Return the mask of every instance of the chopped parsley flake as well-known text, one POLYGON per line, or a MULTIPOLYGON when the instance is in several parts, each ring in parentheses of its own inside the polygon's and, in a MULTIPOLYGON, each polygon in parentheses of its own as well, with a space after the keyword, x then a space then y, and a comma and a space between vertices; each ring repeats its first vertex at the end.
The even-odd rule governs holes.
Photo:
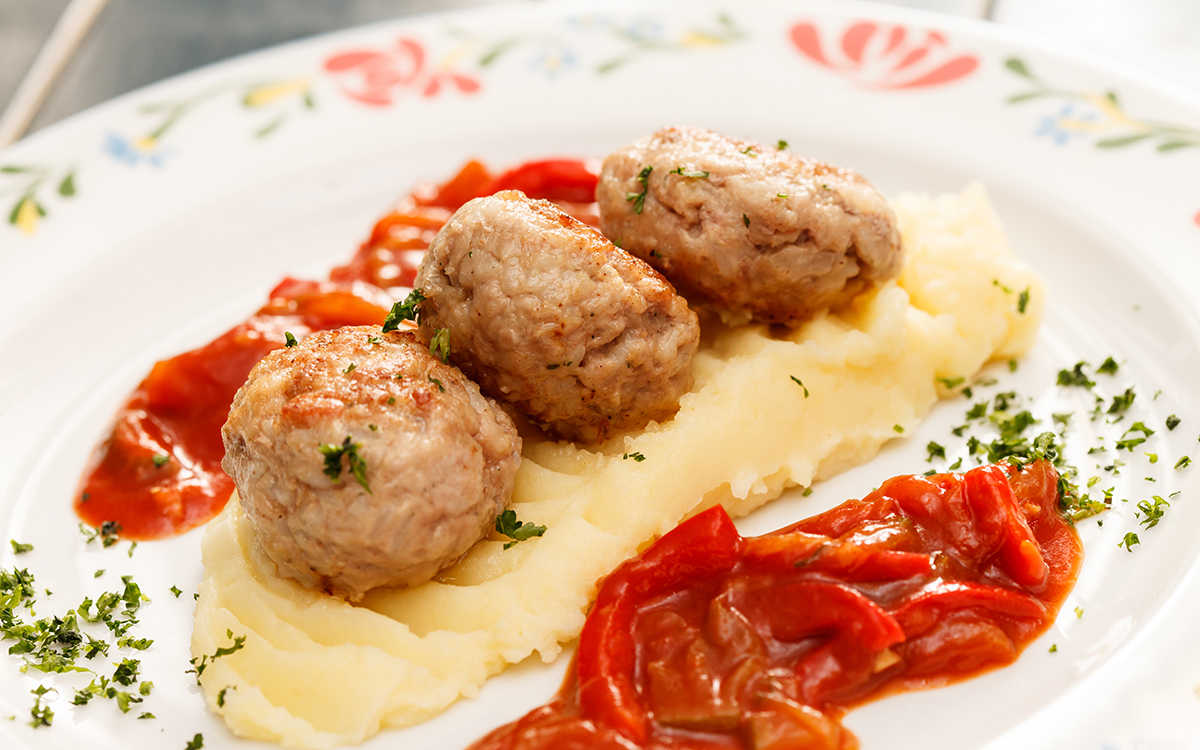
POLYGON ((1077 607, 1073 609, 1077 618, 1082 618, 1084 611, 1083 607, 1077 607))
POLYGON ((296 346, 298 342, 294 335, 290 332, 285 332, 285 344, 286 348, 290 348, 296 346))
MULTIPOLYGON (((1145 442, 1146 438, 1154 434, 1154 431, 1146 427, 1143 422, 1138 421, 1123 433, 1122 438, 1116 442, 1116 450, 1122 449, 1132 451, 1133 448, 1145 442), (1130 437, 1131 433, 1137 432, 1143 433, 1139 436, 1130 437)), ((1152 463, 1156 462, 1156 458, 1152 463)))
POLYGON ((497 516, 495 523, 495 530, 502 535, 510 537, 513 541, 504 544, 503 550, 507 550, 519 542, 535 537, 540 537, 547 531, 546 527, 541 525, 534 525, 517 520, 515 510, 507 509, 497 516))
POLYGON ((429 349, 431 355, 439 357, 443 363, 447 363, 451 351, 450 346, 449 333, 448 329, 439 329, 430 340, 429 349))
POLYGON ((1118 363, 1110 356, 1097 368, 1097 372, 1101 374, 1112 375, 1118 371, 1119 367, 1118 363))
POLYGON ((85 544, 89 543, 98 538, 101 540, 102 546, 106 548, 111 546, 119 540, 119 535, 122 528, 118 522, 114 521, 105 521, 97 528, 91 527, 87 527, 83 524, 79 525, 80 532, 85 536, 85 544))
POLYGON ((742 217, 743 222, 745 226, 745 227, 749 228, 750 224, 750 220, 748 216, 745 214, 743 214, 742 217))
POLYGON ((184 592, 176 586, 174 584, 169 590, 177 599, 184 592))
POLYGON ((15 554, 23 554, 32 551, 34 548, 32 544, 25 544, 19 543, 15 540, 9 540, 15 554))
POLYGON ((1049 649, 1049 653, 1056 653, 1058 649, 1056 644, 1052 644, 1050 648, 1049 649))
POLYGON ((662 253, 656 249, 649 252, 651 256, 657 259, 661 259, 664 257, 662 253))
POLYGON ((386 333, 398 329, 401 322, 410 320, 419 323, 421 319, 419 304, 427 299, 420 289, 414 288, 403 301, 394 303, 382 326, 382 332, 386 333))
POLYGON ((42 726, 51 726, 54 717, 54 713, 48 705, 42 705, 42 698, 48 693, 57 693, 54 689, 41 685, 30 691, 35 697, 35 702, 31 710, 32 721, 28 724, 35 728, 42 726))
POLYGON ((801 387, 803 390, 804 397, 807 398, 810 396, 810 392, 800 379, 794 376, 789 376, 791 380, 801 387))
POLYGON ((1091 388, 1096 384, 1084 372, 1084 368, 1088 367, 1086 362, 1081 361, 1077 363, 1072 370, 1060 370, 1057 377, 1057 385, 1062 386, 1074 386, 1087 388, 1091 388))
POLYGON ((1160 496, 1152 495, 1153 503, 1146 500, 1139 501, 1137 505, 1141 516, 1139 523, 1147 528, 1153 528, 1161 519, 1165 513, 1165 509, 1170 507, 1170 503, 1160 496))
POLYGON ((1174 467, 1176 469, 1181 469, 1186 467, 1190 465, 1191 461, 1190 457, 1185 455, 1178 460, 1174 467))
POLYGON ((445 393, 445 389, 444 384, 438 379, 429 374, 427 375, 428 381, 436 385, 437 385, 439 392, 445 393))
POLYGON ((164 453, 158 453, 153 456, 152 461, 155 468, 161 468, 169 462, 170 456, 164 453))
POLYGON ((234 637, 232 630, 227 629, 227 636, 232 642, 231 646, 223 647, 218 647, 216 651, 211 655, 205 655, 189 660, 193 667, 188 673, 196 673, 197 684, 200 684, 200 679, 208 664, 214 662, 216 659, 231 655, 244 647, 246 639, 245 635, 234 637))
POLYGON ((777 141, 777 150, 786 150, 789 145, 788 141, 781 139, 777 141))
POLYGON ((1173 414, 1166 418, 1165 423, 1168 430, 1172 431, 1181 423, 1181 419, 1173 414))
POLYGON ((893 431, 900 434, 904 433, 904 428, 899 424, 893 424, 893 431))
POLYGON ((932 461, 935 457, 938 458, 945 459, 946 457, 944 446, 930 440, 926 447, 928 454, 927 461, 932 461))
POLYGON ((1125 533, 1123 540, 1118 545, 1118 547, 1123 547, 1132 553, 1132 546, 1140 544, 1140 541, 1137 534, 1132 532, 1125 533))
POLYGON ((349 374, 357 369, 357 365, 355 363, 351 363, 343 370, 343 374, 349 374))
POLYGON ((225 703, 225 698, 227 691, 232 690, 236 690, 236 685, 230 685, 225 687, 218 693, 217 702, 218 707, 223 707, 225 703))
POLYGON ((740 152, 741 153, 749 156, 753 158, 757 158, 757 154, 752 146, 750 146, 740 152))
POLYGON ((1018 312, 1023 315, 1026 311, 1030 296, 1030 290, 1028 287, 1021 292, 1018 298, 1018 312))
POLYGON ((947 389, 951 390, 965 382, 965 378, 960 376, 961 377, 949 378, 942 377, 937 379, 937 382, 947 389))
POLYGON ((993 284, 1002 290, 1005 294, 1011 294, 1013 290, 1001 283, 998 279, 994 279, 993 284))
POLYGON ((186 746, 184 750, 202 750, 204 741, 202 733, 197 733, 193 738, 186 746))
POLYGON ((643 462, 646 458, 643 453, 637 452, 633 452, 631 453, 625 453, 621 456, 623 460, 628 459, 632 459, 636 462, 643 462))
POLYGON ((1009 372, 1017 372, 1019 365, 1018 360, 1014 359, 1010 359, 1007 364, 1009 372))
POLYGON ((1125 412, 1132 404, 1136 396, 1132 387, 1126 389, 1123 394, 1113 397, 1113 401, 1107 411, 1108 414, 1119 414, 1125 412))
POLYGON ((371 490, 366 479, 367 466, 365 460, 357 453, 362 444, 353 442, 352 436, 348 435, 340 446, 333 444, 323 444, 319 446, 320 453, 324 455, 324 461, 325 467, 323 471, 333 482, 339 481, 342 470, 342 457, 346 457, 351 472, 359 484, 370 494, 371 490))
POLYGON ((626 194, 626 200, 633 203, 634 213, 639 215, 643 212, 646 197, 648 193, 648 179, 653 169, 649 164, 639 172, 637 179, 642 188, 641 193, 630 192, 626 194))
POLYGON ((673 174, 677 174, 683 177, 694 178, 707 179, 710 173, 708 171, 690 170, 685 170, 681 167, 678 167, 668 173, 673 174))

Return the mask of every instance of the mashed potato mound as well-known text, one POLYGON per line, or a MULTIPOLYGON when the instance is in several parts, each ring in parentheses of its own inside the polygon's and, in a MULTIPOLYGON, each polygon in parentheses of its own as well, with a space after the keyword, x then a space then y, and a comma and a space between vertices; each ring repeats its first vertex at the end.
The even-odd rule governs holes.
POLYGON ((202 579, 191 648, 195 656, 211 655, 245 635, 244 648, 209 661, 201 678, 210 709, 222 715, 237 735, 310 749, 360 742, 387 726, 411 725, 437 714, 461 696, 473 697, 487 678, 536 651, 548 662, 580 631, 597 579, 696 510, 721 502, 733 516, 744 515, 792 486, 803 486, 868 460, 901 428, 911 430, 946 391, 938 379, 971 378, 988 360, 1010 358, 1030 347, 1045 303, 1041 281, 1010 250, 983 188, 972 185, 959 195, 898 197, 894 204, 909 260, 901 278, 790 333, 755 325, 732 328, 708 325, 695 366, 696 383, 673 420, 588 450, 566 443, 527 441, 512 506, 520 520, 547 526, 546 534, 504 551, 502 540, 483 541, 439 579, 411 589, 374 591, 357 607, 280 578, 257 546, 236 500, 205 531, 202 579))

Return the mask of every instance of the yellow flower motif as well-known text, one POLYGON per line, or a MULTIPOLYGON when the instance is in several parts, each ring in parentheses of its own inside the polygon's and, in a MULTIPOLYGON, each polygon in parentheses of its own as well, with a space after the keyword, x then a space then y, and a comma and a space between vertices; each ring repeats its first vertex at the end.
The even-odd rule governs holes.
POLYGON ((1114 100, 1108 96, 1094 93, 1081 95, 1083 99, 1096 107, 1103 116, 1099 119, 1084 119, 1072 117, 1059 117, 1057 123, 1065 131, 1081 133, 1092 133, 1101 132, 1117 128, 1126 129, 1132 129, 1139 132, 1150 132, 1150 128, 1139 122, 1128 117, 1114 100))
POLYGON ((250 90, 242 100, 246 107, 254 108, 266 105, 284 97, 307 90, 310 85, 310 80, 307 76, 256 87, 250 90))
POLYGON ((27 235, 33 235, 36 231, 40 213, 32 196, 28 196, 22 199, 15 212, 15 217, 14 224, 27 235))
POLYGON ((451 70, 457 66, 473 52, 473 45, 469 43, 460 43, 452 50, 446 54, 439 60, 438 69, 444 71, 451 70))
POLYGON ((712 47, 724 45, 725 40, 701 32, 693 31, 686 34, 681 41, 682 46, 690 48, 712 47))
POLYGON ((135 139, 132 144, 137 150, 146 153, 153 152, 157 145, 157 138, 151 135, 146 135, 135 139))

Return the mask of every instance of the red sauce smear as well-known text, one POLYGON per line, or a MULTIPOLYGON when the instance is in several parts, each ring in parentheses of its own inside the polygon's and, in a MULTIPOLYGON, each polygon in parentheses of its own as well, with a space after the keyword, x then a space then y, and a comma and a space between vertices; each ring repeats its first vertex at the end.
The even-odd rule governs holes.
POLYGON ((774 533, 749 539, 739 535, 722 507, 715 507, 689 519, 604 579, 581 635, 575 662, 558 699, 478 741, 471 750, 672 749, 832 750, 859 747, 856 738, 839 723, 846 709, 889 693, 943 685, 1009 663, 1052 622, 1075 581, 1083 554, 1079 538, 1058 512, 1057 473, 1042 460, 1018 470, 1004 464, 977 468, 964 474, 897 477, 867 496, 774 533))
POLYGON ((86 523, 134 540, 160 539, 186 531, 210 520, 224 507, 233 489, 232 481, 220 467, 224 452, 221 431, 234 396, 255 364, 270 351, 285 346, 285 331, 299 339, 313 331, 349 325, 381 325, 394 299, 404 296, 413 281, 421 257, 433 237, 456 209, 469 200, 505 189, 519 189, 531 196, 558 201, 564 210, 595 225, 598 216, 593 201, 598 165, 580 160, 546 160, 526 163, 495 177, 479 162, 470 162, 445 185, 420 187, 377 223, 371 235, 348 264, 333 269, 327 282, 284 280, 271 292, 268 303, 248 320, 199 348, 157 363, 117 415, 108 437, 97 447, 74 500, 75 511, 86 523))

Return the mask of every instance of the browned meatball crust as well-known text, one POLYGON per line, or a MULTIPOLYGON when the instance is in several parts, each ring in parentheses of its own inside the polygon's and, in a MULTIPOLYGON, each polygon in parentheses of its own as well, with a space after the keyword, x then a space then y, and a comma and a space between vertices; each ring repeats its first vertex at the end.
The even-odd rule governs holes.
POLYGON ((283 575, 330 594, 357 602, 372 587, 420 584, 462 556, 485 533, 510 499, 520 458, 521 441, 510 418, 458 370, 435 359, 413 331, 382 333, 379 327, 352 327, 314 333, 293 347, 273 351, 256 366, 236 396, 223 431, 226 453, 222 466, 233 479, 258 542, 283 575))
POLYGON ((415 284, 426 297, 420 308, 422 333, 428 337, 443 329, 448 332, 451 360, 478 382, 484 391, 509 403, 557 437, 595 443, 613 431, 636 429, 675 414, 680 397, 692 386, 691 364, 700 340, 697 316, 653 268, 612 245, 601 233, 572 218, 547 201, 531 200, 518 191, 506 191, 466 203, 439 232, 422 262, 415 284))
POLYGON ((819 311, 849 299, 872 284, 899 276, 903 258, 894 216, 884 198, 857 173, 804 158, 788 150, 692 128, 667 128, 617 150, 604 161, 597 190, 602 231, 625 249, 659 269, 691 303, 709 306, 734 322, 747 320, 795 325, 819 311))

